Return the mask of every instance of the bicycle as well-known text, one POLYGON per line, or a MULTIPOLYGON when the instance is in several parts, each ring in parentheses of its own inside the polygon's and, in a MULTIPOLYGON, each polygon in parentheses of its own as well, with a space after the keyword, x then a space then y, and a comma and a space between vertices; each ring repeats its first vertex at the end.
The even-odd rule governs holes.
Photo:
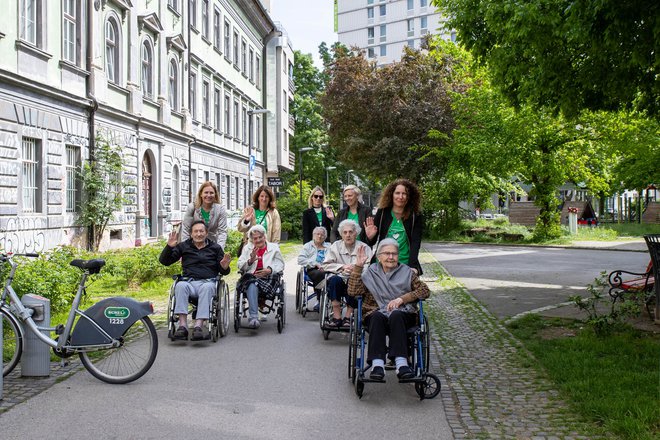
POLYGON ((69 264, 82 270, 81 279, 65 324, 54 327, 38 327, 32 316, 35 311, 23 305, 11 285, 18 265, 13 259, 14 256, 38 257, 38 253, 10 254, 0 253, 0 262, 11 267, 0 301, 0 319, 3 324, 3 376, 9 374, 18 364, 24 349, 24 337, 26 329, 52 348, 57 357, 66 358, 78 354, 84 367, 96 378, 111 384, 123 384, 131 382, 143 376, 153 365, 158 351, 158 340, 156 330, 148 315, 153 314, 153 305, 148 302, 138 302, 130 298, 122 297, 106 298, 84 311, 79 309, 81 299, 86 293, 86 282, 90 275, 99 273, 105 263, 103 259, 74 260, 69 264), (57 335, 54 339, 43 332, 53 332, 57 335))

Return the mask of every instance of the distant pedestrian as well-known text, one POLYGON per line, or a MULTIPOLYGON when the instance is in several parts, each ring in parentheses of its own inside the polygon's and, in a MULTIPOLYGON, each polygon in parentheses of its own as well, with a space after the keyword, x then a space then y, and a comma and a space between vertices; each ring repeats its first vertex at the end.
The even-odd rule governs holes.
POLYGON ((303 244, 310 242, 313 238, 313 231, 318 225, 326 229, 326 237, 330 236, 335 216, 331 207, 324 204, 325 193, 321 187, 316 186, 310 194, 308 201, 308 209, 302 212, 302 226, 303 244))
POLYGON ((367 237, 363 227, 364 227, 367 218, 372 217, 372 211, 371 207, 367 206, 363 203, 361 190, 356 185, 347 185, 343 191, 343 197, 346 204, 346 207, 340 210, 335 219, 331 237, 331 243, 341 239, 338 229, 339 224, 344 220, 349 219, 357 223, 362 229, 358 239, 363 242, 367 242, 367 237))

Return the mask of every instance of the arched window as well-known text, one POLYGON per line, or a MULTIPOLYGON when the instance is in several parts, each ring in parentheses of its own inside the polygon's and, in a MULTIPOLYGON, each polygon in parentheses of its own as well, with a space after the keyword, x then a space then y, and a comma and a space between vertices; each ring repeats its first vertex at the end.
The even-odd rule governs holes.
POLYGON ((169 100, 172 110, 178 110, 179 105, 178 98, 178 70, 177 63, 175 59, 171 59, 169 65, 169 100))
POLYGON ((106 59, 106 72, 108 81, 117 84, 119 83, 119 51, 118 30, 117 25, 114 19, 107 19, 105 27, 105 37, 106 59))
POLYGON ((142 45, 141 56, 141 78, 142 90, 144 97, 153 98, 153 54, 151 46, 148 40, 145 40, 142 45))

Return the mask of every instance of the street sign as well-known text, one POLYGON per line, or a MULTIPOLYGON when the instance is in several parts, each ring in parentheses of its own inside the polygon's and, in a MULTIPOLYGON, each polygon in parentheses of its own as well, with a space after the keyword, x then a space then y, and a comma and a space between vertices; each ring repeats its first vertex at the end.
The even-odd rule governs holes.
POLYGON ((250 155, 249 166, 250 167, 250 171, 254 171, 256 162, 255 156, 254 155, 250 155))
POLYGON ((267 179, 267 183, 269 187, 279 187, 283 186, 283 183, 282 178, 278 177, 268 177, 267 179))

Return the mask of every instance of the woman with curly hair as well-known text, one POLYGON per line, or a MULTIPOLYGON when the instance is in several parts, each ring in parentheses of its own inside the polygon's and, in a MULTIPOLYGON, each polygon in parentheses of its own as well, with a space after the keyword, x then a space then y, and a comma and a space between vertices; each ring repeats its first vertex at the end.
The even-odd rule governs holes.
POLYGON ((247 243, 247 233, 253 225, 262 225, 266 231, 266 240, 270 243, 279 243, 281 236, 281 222, 279 213, 276 208, 275 195, 268 186, 262 185, 255 192, 252 197, 252 205, 244 208, 243 214, 237 225, 237 230, 244 233, 244 243, 247 243))
POLYGON ((412 182, 406 179, 398 179, 388 184, 382 193, 378 205, 378 209, 374 217, 366 220, 365 232, 367 236, 367 243, 372 246, 384 238, 393 238, 399 243, 399 262, 406 264, 415 270, 421 275, 422 271, 418 258, 424 226, 424 219, 421 213, 421 195, 417 186, 412 182))

